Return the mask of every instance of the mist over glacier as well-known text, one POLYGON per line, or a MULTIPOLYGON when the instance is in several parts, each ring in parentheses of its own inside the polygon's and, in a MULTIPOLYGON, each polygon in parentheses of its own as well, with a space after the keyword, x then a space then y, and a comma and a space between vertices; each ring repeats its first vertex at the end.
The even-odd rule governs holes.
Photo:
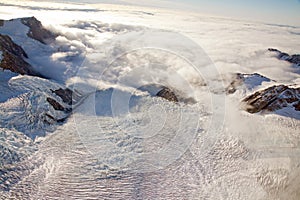
MULTIPOLYGON (((54 44, 47 46, 32 44, 31 40, 19 41, 18 36, 22 31, 7 30, 15 34, 14 41, 24 46, 31 56, 30 64, 37 70, 58 83, 77 90, 86 96, 85 102, 78 106, 68 121, 54 131, 32 143, 22 138, 22 127, 12 132, 5 127, 9 117, 16 115, 16 110, 4 105, 8 109, 1 111, 1 129, 3 138, 10 136, 9 146, 14 146, 17 140, 27 141, 26 148, 21 147, 21 152, 29 157, 18 164, 28 167, 26 174, 16 167, 16 176, 25 177, 6 191, 0 191, 2 199, 19 196, 31 199, 125 199, 289 199, 299 199, 299 167, 300 121, 274 113, 263 115, 246 113, 240 109, 240 100, 256 90, 263 89, 275 84, 300 85, 300 77, 291 64, 277 59, 275 54, 266 50, 271 47, 293 54, 300 53, 300 27, 281 26, 187 13, 173 10, 102 4, 83 4, 5 1, 0 9, 0 18, 5 19, 34 16, 42 22, 45 27, 59 35, 54 44), (157 98, 153 98, 138 89, 153 83, 157 83, 182 91, 184 96, 196 99, 196 104, 176 104, 157 98), (224 95, 224 88, 230 83, 232 73, 258 73, 272 80, 259 82, 249 89, 241 90, 230 96, 224 95), (195 56, 187 50, 186 41, 192 41, 204 51, 195 56), (175 38, 176 42, 171 52, 161 48, 158 44, 167 44, 175 38), (197 63, 201 68, 201 74, 190 64, 197 63), (129 105, 129 110, 122 110, 124 102, 129 105), (144 39, 140 41, 135 41, 141 34, 144 39), (152 153, 163 148, 162 154, 152 153), (198 56, 202 57, 199 61, 192 59, 198 56), (177 33, 188 40, 178 37, 176 41, 177 33), (142 49, 143 45, 151 48, 142 49)), ((5 71, 0 74, 18 91, 36 80, 30 77, 21 77, 5 71)), ((40 87, 36 82, 31 88, 40 87)))

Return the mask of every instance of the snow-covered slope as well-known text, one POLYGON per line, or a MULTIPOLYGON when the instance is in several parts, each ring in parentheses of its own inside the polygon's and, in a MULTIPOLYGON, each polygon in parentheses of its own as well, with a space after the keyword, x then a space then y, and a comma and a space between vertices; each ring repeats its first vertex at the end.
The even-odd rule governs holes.
POLYGON ((59 122, 63 122, 70 113, 72 109, 72 104, 65 103, 62 98, 52 92, 61 88, 65 88, 64 86, 54 82, 36 77, 24 76, 17 76, 9 78, 8 83, 1 84, 2 87, 7 89, 3 91, 3 95, 8 98, 0 103, 1 112, 1 117, 0 126, 17 130, 23 133, 33 139, 37 136, 45 136, 46 131, 51 131, 59 122))
POLYGON ((300 88, 295 88, 282 85, 277 86, 273 86, 261 91, 256 92, 255 94, 251 95, 243 100, 246 104, 245 108, 248 112, 252 113, 265 112, 273 112, 284 115, 284 116, 293 117, 300 120, 300 88))
POLYGON ((20 64, 18 66, 24 70, 14 70, 18 73, 42 76, 47 77, 62 82, 66 81, 66 79, 75 74, 78 66, 82 62, 83 54, 82 50, 73 45, 66 43, 62 43, 59 41, 55 41, 58 35, 44 28, 41 23, 34 17, 30 17, 24 18, 4 20, 2 26, 0 26, 1 42, 0 47, 4 48, 4 58, 7 58, 6 63, 16 59, 16 63, 10 64, 12 65, 20 64), (11 51, 8 47, 12 49, 11 51))
POLYGON ((248 91, 247 92, 252 91, 258 87, 262 85, 263 82, 270 82, 272 81, 268 78, 261 75, 257 73, 251 74, 244 74, 238 73, 234 75, 232 79, 233 79, 229 86, 226 88, 226 92, 229 94, 233 94, 234 93, 238 90, 240 89, 244 89, 248 91))
POLYGON ((13 42, 9 36, 0 34, 0 41, 1 59, 0 66, 2 69, 6 69, 11 71, 17 73, 24 75, 25 74, 29 75, 40 76, 39 75, 32 67, 29 63, 25 61, 28 57, 24 50, 18 45, 13 42))

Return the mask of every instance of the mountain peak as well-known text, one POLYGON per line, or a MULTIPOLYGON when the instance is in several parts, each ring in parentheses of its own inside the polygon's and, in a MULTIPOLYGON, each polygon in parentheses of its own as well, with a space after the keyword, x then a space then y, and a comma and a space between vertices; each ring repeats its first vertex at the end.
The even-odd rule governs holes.
POLYGON ((33 16, 32 17, 22 18, 20 19, 23 24, 29 27, 29 32, 28 30, 27 36, 40 42, 44 44, 46 44, 53 41, 57 36, 57 35, 48 30, 43 27, 42 23, 33 16))
POLYGON ((272 52, 273 52, 277 53, 277 57, 278 59, 286 61, 297 66, 300 66, 300 55, 298 54, 290 55, 287 53, 281 51, 277 49, 271 48, 267 49, 272 52))
POLYGON ((10 71, 24 75, 24 74, 31 75, 39 75, 33 69, 31 65, 27 62, 24 60, 28 57, 26 53, 20 45, 15 44, 9 36, 0 34, 0 50, 2 53, 2 59, 0 63, 0 67, 4 69, 10 70, 10 71))
POLYGON ((256 113, 264 111, 271 112, 275 112, 281 110, 285 108, 290 108, 295 111, 300 111, 300 88, 295 88, 283 85, 276 85, 263 90, 259 91, 249 96, 242 101, 246 104, 245 110, 249 112, 250 113, 256 113))

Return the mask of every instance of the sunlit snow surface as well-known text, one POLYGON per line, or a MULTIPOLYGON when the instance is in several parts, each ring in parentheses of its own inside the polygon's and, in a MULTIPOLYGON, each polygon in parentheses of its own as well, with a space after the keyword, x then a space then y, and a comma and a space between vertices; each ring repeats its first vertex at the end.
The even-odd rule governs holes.
MULTIPOLYGON (((274 55, 265 50, 271 46, 293 53, 300 53, 298 27, 284 27, 225 19, 147 8, 101 5, 89 5, 9 2, 5 1, 0 10, 0 16, 5 19, 35 15, 48 28, 61 34, 50 48, 36 43, 29 38, 22 42, 16 37, 11 38, 20 45, 26 47, 25 42, 37 49, 27 48, 32 66, 45 73, 55 80, 48 81, 30 77, 24 77, 5 71, 0 73, 1 83, 0 144, 3 150, 0 157, 0 199, 192 199, 296 199, 300 198, 300 146, 299 120, 274 114, 264 115, 252 115, 239 110, 239 100, 254 89, 240 91, 230 97, 223 94, 229 73, 259 73, 279 83, 299 84, 299 76, 288 63, 277 60, 274 55), (37 133, 44 126, 28 125, 33 106, 38 111, 45 108, 46 103, 40 100, 47 88, 55 89, 64 84, 83 93, 85 98, 66 123, 51 132, 44 138, 42 133, 34 142, 26 134, 28 129, 37 133), (152 97, 138 88, 156 83, 174 87, 188 96, 197 99, 197 104, 172 103, 160 98, 152 97), (33 95, 22 99, 20 94, 33 95)), ((275 83, 263 82, 256 89, 264 88, 275 83)))

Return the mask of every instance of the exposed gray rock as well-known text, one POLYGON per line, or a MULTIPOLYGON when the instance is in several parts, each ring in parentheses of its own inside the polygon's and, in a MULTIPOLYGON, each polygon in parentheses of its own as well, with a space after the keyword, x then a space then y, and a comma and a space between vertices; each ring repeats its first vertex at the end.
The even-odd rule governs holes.
POLYGON ((47 99, 47 103, 48 101, 49 103, 55 110, 64 111, 65 111, 65 109, 62 105, 52 98, 48 97, 47 99))
POLYGON ((178 98, 177 97, 174 92, 170 89, 165 87, 165 88, 160 91, 156 94, 156 96, 161 97, 167 100, 174 102, 179 102, 178 98))
POLYGON ((0 65, 1 68, 4 69, 10 70, 10 71, 24 75, 26 75, 41 76, 36 72, 35 72, 31 65, 25 61, 26 57, 27 59, 28 57, 25 51, 19 45, 15 44, 9 36, 0 34, 0 49, 2 52, 2 59, 0 65))
POLYGON ((22 18, 21 21, 23 24, 29 27, 29 32, 27 33, 28 37, 32 38, 44 44, 46 44, 50 43, 55 40, 55 39, 58 35, 53 33, 42 26, 41 22, 34 17, 30 17, 28 18, 22 18))
POLYGON ((57 90, 51 90, 52 92, 53 93, 60 97, 63 101, 65 103, 69 105, 73 105, 77 103, 81 98, 82 96, 79 92, 75 91, 72 91, 72 90, 68 88, 64 89, 61 88, 57 90))
POLYGON ((142 91, 148 92, 151 96, 160 97, 173 102, 182 102, 188 104, 192 104, 196 103, 196 101, 195 99, 191 97, 187 97, 185 93, 184 95, 184 91, 179 91, 170 87, 162 86, 164 85, 154 84, 147 84, 149 85, 145 85, 139 88, 138 89, 142 91))
POLYGON ((79 92, 71 90, 71 89, 68 88, 64 89, 60 88, 56 90, 54 90, 50 89, 50 90, 54 96, 46 98, 47 102, 54 108, 54 110, 63 112, 64 114, 65 112, 65 117, 61 118, 57 118, 47 113, 46 116, 48 120, 45 121, 50 124, 57 123, 57 122, 60 123, 65 121, 69 116, 72 111, 72 106, 76 105, 82 98, 82 96, 79 92))

